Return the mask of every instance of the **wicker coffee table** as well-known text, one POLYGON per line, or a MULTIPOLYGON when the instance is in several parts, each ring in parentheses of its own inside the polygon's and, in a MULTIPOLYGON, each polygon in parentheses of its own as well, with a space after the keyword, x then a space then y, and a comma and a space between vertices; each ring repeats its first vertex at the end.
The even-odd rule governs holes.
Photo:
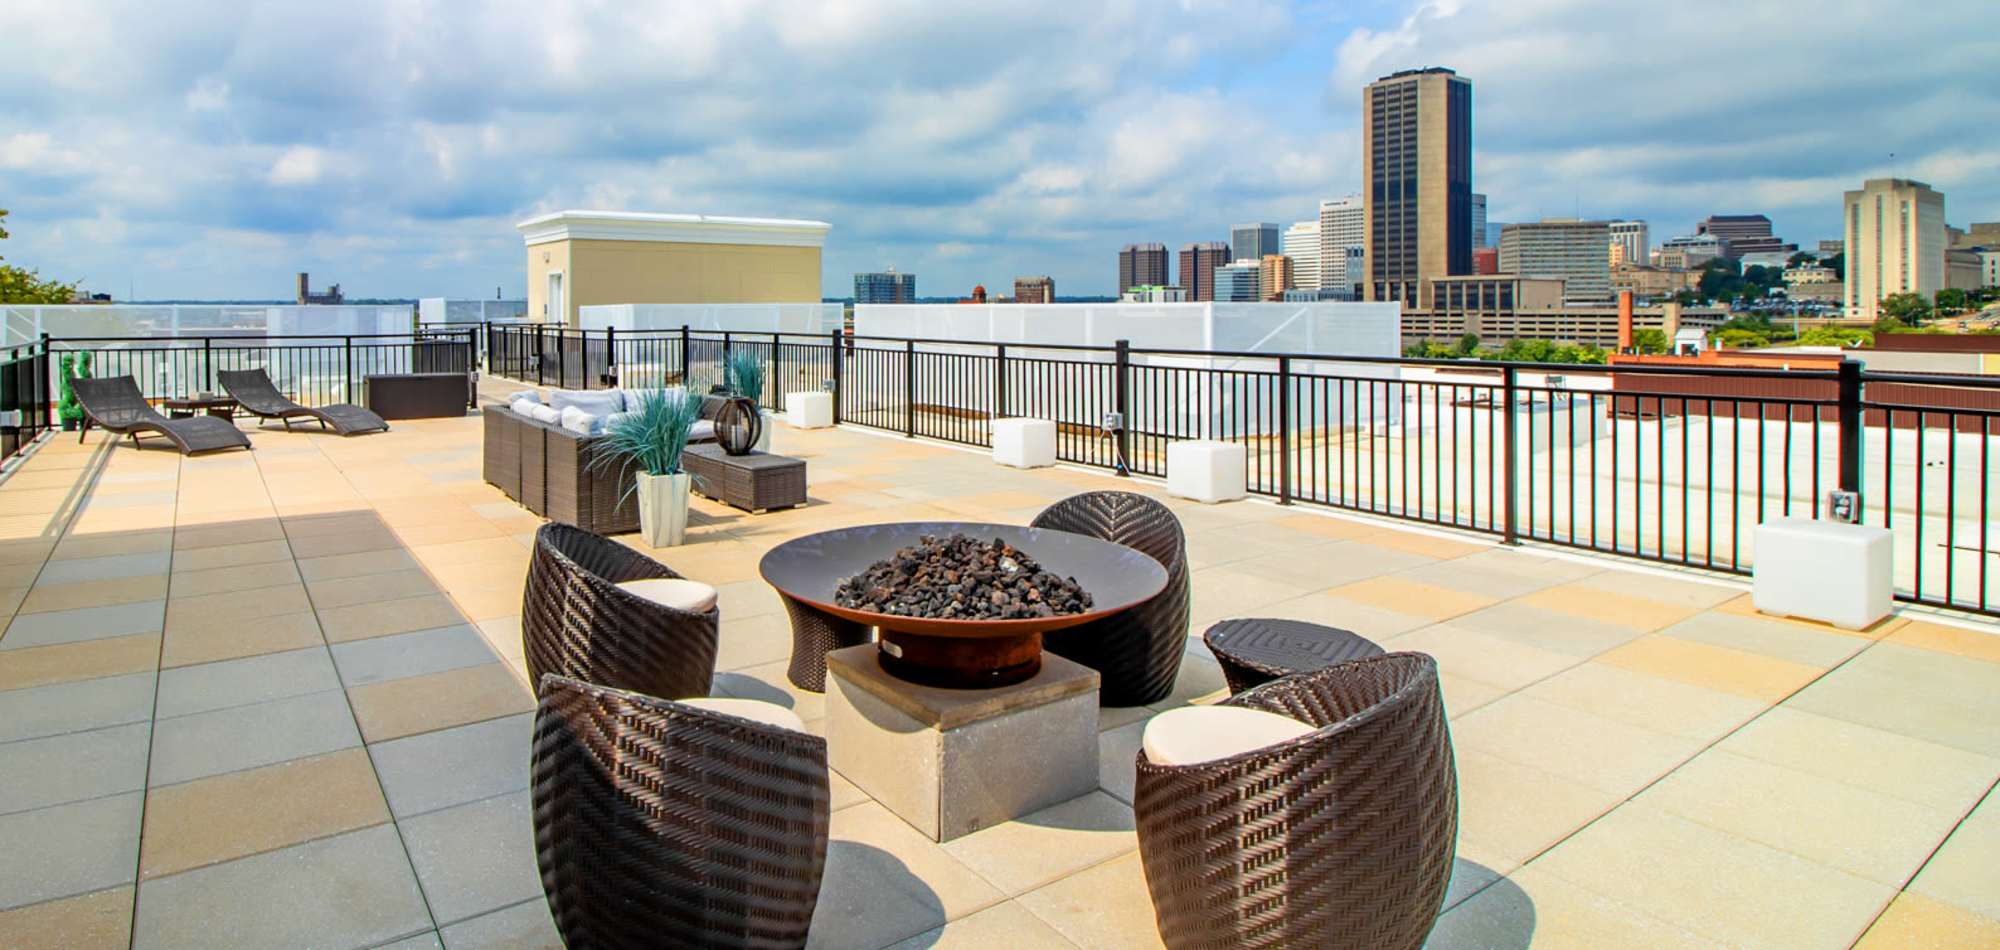
POLYGON ((1202 637, 1220 665, 1232 695, 1288 675, 1319 670, 1343 662, 1384 654, 1382 647, 1350 631, 1300 621, 1260 618, 1225 620, 1210 627, 1202 637))
POLYGON ((794 507, 806 503, 806 462, 801 459, 759 452, 736 456, 727 455, 718 445, 705 443, 687 446, 682 457, 683 467, 691 476, 693 490, 707 497, 753 512, 794 507))
POLYGON ((190 396, 162 400, 161 407, 167 409, 170 419, 190 418, 198 412, 202 412, 209 416, 225 419, 233 419, 238 404, 233 398, 211 394, 199 394, 190 396))

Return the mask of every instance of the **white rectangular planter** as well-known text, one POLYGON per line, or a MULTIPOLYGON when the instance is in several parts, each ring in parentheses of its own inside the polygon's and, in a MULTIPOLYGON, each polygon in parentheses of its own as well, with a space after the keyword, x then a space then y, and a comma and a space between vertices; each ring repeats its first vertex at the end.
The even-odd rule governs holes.
POLYGON ((786 399, 788 421, 793 427, 807 429, 825 428, 833 425, 833 394, 821 391, 787 392, 786 399))
POLYGON ((1890 613, 1893 600, 1893 533, 1883 528, 1801 518, 1776 518, 1759 525, 1755 533, 1755 565, 1753 569, 1753 604, 1759 612, 1815 620, 1848 629, 1866 629, 1890 613))
POLYGON ((1021 468, 1051 467, 1056 461, 1056 426, 1053 421, 1029 418, 1003 418, 992 421, 992 459, 1001 464, 1021 468))
POLYGON ((663 476, 655 476, 642 472, 637 475, 637 489, 642 539, 651 547, 677 546, 683 543, 688 517, 690 476, 684 472, 663 476))
POLYGON ((1245 448, 1241 444, 1215 441, 1181 441, 1169 443, 1167 457, 1167 486, 1170 494, 1207 503, 1241 500, 1247 496, 1245 469, 1247 457, 1245 448))

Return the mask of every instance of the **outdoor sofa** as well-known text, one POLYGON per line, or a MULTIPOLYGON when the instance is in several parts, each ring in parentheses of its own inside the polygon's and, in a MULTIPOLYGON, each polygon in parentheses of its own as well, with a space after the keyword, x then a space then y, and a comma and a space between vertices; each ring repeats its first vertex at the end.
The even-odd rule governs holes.
MULTIPOLYGON (((524 414, 510 405, 490 404, 482 408, 484 431, 483 462, 484 479, 537 515, 606 535, 635 532, 639 526, 636 494, 632 491, 638 470, 620 461, 599 461, 598 446, 604 437, 524 414)), ((726 402, 717 396, 704 397, 702 417, 709 425, 699 426, 691 442, 714 441, 712 424, 726 402)), ((592 398, 599 398, 614 391, 597 391, 592 398)))

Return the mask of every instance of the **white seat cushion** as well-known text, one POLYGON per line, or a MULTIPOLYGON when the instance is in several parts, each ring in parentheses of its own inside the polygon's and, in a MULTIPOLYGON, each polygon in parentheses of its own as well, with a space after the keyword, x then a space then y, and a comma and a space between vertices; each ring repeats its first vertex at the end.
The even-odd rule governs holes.
POLYGON ((686 705, 734 716, 793 731, 807 733, 804 723, 794 711, 786 707, 766 701, 736 698, 708 697, 676 701, 686 705))
POLYGON ((689 430, 688 441, 695 441, 714 438, 715 434, 714 422, 710 420, 702 419, 694 422, 689 430))
POLYGON ((525 407, 527 416, 540 422, 552 424, 560 424, 561 412, 551 406, 536 404, 530 404, 525 407))
POLYGON ((1150 761, 1159 765, 1191 765, 1225 758, 1301 737, 1316 731, 1315 727, 1287 716, 1256 709, 1225 706, 1195 706, 1175 709, 1155 716, 1148 721, 1142 736, 1142 748, 1150 761))
POLYGON ((560 425, 566 429, 585 436, 602 433, 603 418, 595 417, 577 407, 571 406, 560 410, 560 425))
POLYGON ((626 410, 624 393, 619 390, 558 390, 551 391, 549 405, 558 410, 574 406, 593 416, 599 417, 626 410))
POLYGON ((678 578, 650 578, 618 583, 618 587, 635 595, 665 606, 694 613, 705 613, 715 607, 718 595, 715 588, 701 582, 678 578))

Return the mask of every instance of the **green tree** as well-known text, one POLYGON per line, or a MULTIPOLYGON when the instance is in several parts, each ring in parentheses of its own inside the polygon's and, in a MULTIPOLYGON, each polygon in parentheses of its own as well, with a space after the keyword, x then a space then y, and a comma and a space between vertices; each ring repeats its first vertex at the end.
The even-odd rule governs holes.
MULTIPOLYGON (((76 294, 77 284, 41 278, 36 271, 0 263, 0 303, 43 304, 61 304, 70 302, 76 294)), ((0 209, 0 240, 10 236, 4 226, 7 209, 0 209)))
POLYGON ((1736 328, 1719 329, 1715 335, 1716 342, 1724 348, 1741 349, 1754 349, 1769 346, 1771 342, 1767 336, 1748 329, 1736 328))
POLYGON ((1873 333, 1868 329, 1853 327, 1822 326, 1806 331, 1798 336, 1797 343, 1807 346, 1825 346, 1866 347, 1872 345, 1873 333))
POLYGON ((1669 342, 1662 330, 1654 328, 1639 328, 1634 331, 1633 336, 1634 347, 1640 354, 1664 354, 1669 352, 1669 342))
POLYGON ((1940 315, 1963 313, 1971 308, 1971 304, 1967 291, 1957 288, 1947 288, 1937 291, 1934 297, 1936 312, 1940 315))
POLYGON ((1787 261, 1788 266, 1797 266, 1801 264, 1816 262, 1817 258, 1813 253, 1800 251, 1790 256, 1787 261))
POLYGON ((1479 351, 1480 339, 1476 334, 1467 332, 1460 338, 1455 349, 1456 355, 1463 357, 1472 357, 1479 351))
POLYGON ((1820 260, 1821 265, 1832 269, 1835 273, 1836 280, 1844 280, 1844 252, 1820 260))
POLYGON ((1931 316, 1932 307, 1919 293, 1905 292, 1889 295, 1880 301, 1879 311, 1885 318, 1894 320, 1906 326, 1913 327, 1918 326, 1931 316))

